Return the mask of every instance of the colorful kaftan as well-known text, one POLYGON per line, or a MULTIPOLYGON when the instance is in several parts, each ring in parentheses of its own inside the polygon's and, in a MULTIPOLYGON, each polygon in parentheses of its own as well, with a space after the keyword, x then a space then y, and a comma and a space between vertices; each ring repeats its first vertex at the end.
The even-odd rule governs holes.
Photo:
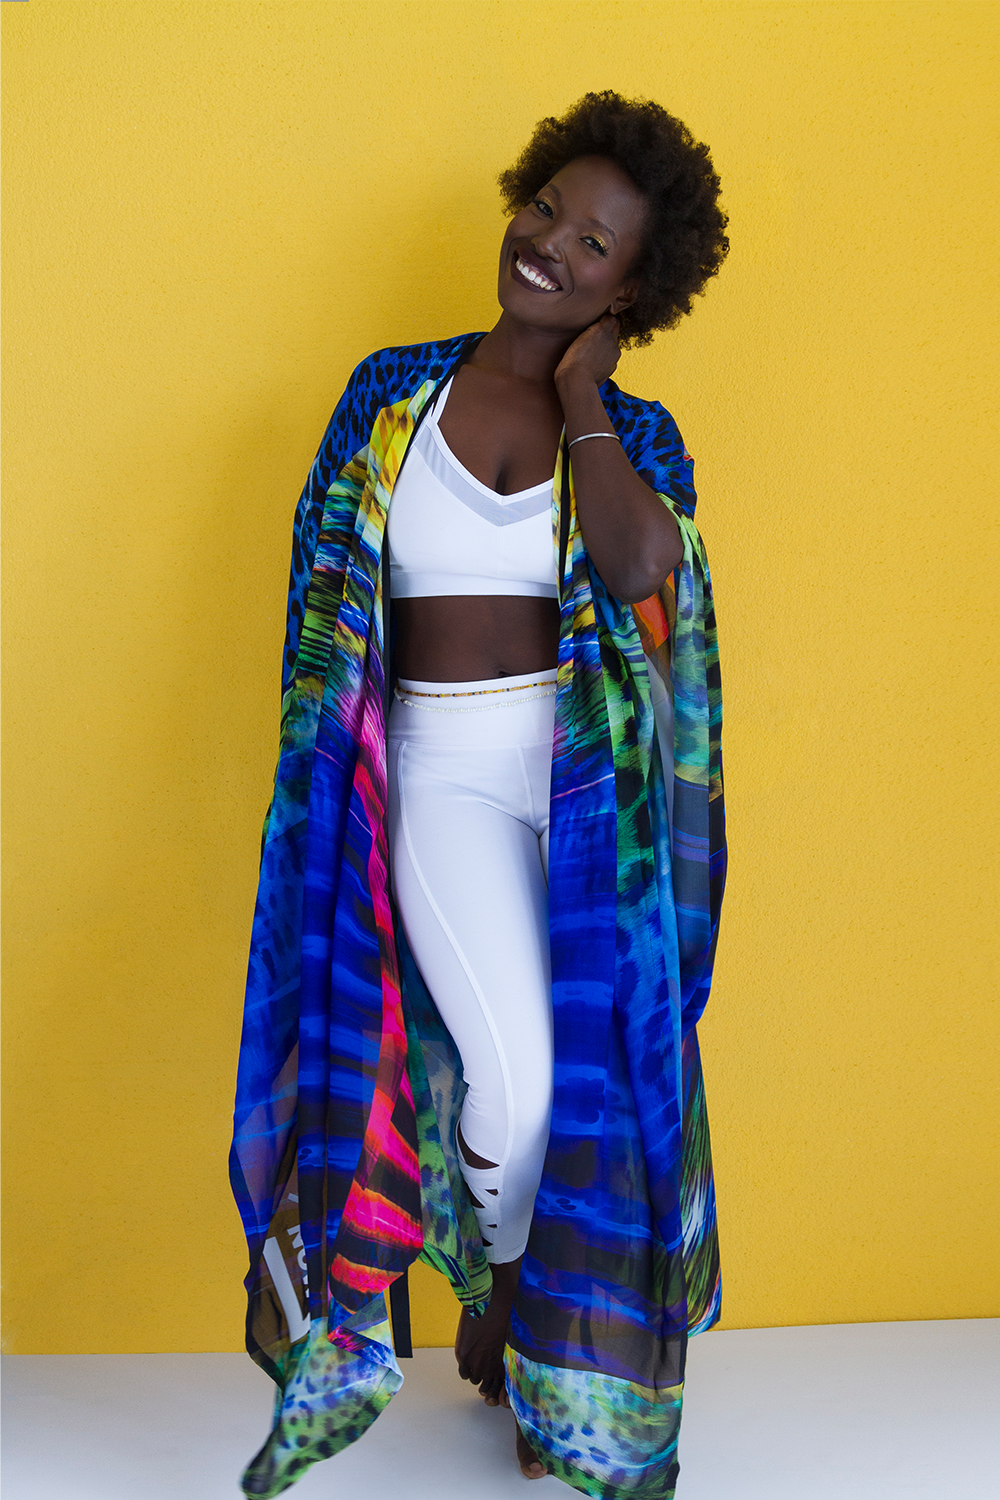
MULTIPOLYGON (((667 1500, 674 1492, 686 1337, 718 1320, 720 1291, 710 1146, 695 1026, 708 996, 725 876, 720 680, 709 567, 693 518, 692 465, 669 413, 606 382, 600 394, 631 463, 677 519, 685 556, 659 595, 630 607, 609 595, 582 545, 565 436, 557 463, 552 520, 561 612, 551 789, 549 875, 555 1070, 551 1132, 505 1353, 510 1400, 522 1428, 549 1471, 583 1493, 613 1500, 667 1500), (650 672, 667 683, 667 730, 651 704, 650 672), (661 739, 674 754, 664 776, 661 739)), ((249 1241, 247 1349, 278 1385, 273 1430, 242 1478, 247 1496, 278 1496, 314 1461, 337 1453, 363 1433, 402 1383, 387 1313, 387 1288, 418 1257, 446 1275, 459 1302, 478 1316, 488 1299, 491 1277, 454 1142, 465 1089, 459 1057, 407 949, 391 898, 386 827, 386 707, 393 680, 393 619, 387 584, 385 522, 399 468, 428 401, 482 334, 374 354, 359 365, 332 417, 295 515, 279 762, 264 834, 239 1067, 230 1177, 249 1241)))

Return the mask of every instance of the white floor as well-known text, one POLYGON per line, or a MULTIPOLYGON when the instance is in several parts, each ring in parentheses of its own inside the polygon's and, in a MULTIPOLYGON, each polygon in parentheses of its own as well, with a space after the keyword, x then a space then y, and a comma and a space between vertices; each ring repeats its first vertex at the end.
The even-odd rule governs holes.
MULTIPOLYGON (((1000 1495, 1000 1319, 812 1327, 711 1333, 691 1342, 682 1428, 679 1500, 930 1500, 996 1500, 1000 1495)), ((271 1383, 244 1355, 158 1355, 136 1356, 6 1356, 3 1361, 3 1500, 239 1500, 238 1473, 265 1437, 271 1412, 271 1383)), ((513 1417, 503 1408, 487 1408, 470 1386, 458 1380, 451 1351, 427 1349, 403 1364, 406 1384, 364 1438, 347 1451, 313 1468, 288 1494, 296 1500, 354 1500, 386 1494, 400 1500, 515 1500, 530 1482, 532 1500, 577 1494, 551 1477, 533 1482, 523 1479, 513 1460, 513 1417)))

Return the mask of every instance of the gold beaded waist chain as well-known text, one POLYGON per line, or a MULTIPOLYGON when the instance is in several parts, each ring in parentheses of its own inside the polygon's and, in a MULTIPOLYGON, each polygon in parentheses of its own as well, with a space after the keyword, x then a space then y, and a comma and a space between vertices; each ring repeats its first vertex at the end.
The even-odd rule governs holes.
POLYGON ((405 706, 439 712, 471 712, 503 707, 554 696, 557 688, 557 683, 549 678, 533 682, 496 688, 455 692, 425 692, 417 690, 394 688, 394 696, 405 706), (409 701, 414 698, 453 699, 487 696, 522 692, 525 696, 515 698, 507 698, 500 702, 459 707, 444 704, 418 703, 409 701), (542 688, 547 690, 539 693, 526 693, 529 688, 542 688))

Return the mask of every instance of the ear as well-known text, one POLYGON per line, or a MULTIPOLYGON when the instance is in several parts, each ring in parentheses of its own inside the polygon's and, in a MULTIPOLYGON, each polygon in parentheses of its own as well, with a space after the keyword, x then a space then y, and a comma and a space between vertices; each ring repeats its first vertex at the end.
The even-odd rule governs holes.
POLYGON ((616 316, 633 304, 638 295, 639 288, 637 282, 626 282, 623 286, 621 291, 610 304, 609 311, 616 316))

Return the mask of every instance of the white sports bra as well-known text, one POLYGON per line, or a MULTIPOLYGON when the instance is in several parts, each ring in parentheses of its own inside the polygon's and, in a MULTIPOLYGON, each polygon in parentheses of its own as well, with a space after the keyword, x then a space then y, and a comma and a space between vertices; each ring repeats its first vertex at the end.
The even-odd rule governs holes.
POLYGON ((391 595, 398 598, 446 595, 507 595, 558 597, 552 527, 553 480, 506 496, 487 488, 456 459, 437 426, 452 384, 449 379, 420 426, 412 442, 390 500, 387 524, 391 595))

